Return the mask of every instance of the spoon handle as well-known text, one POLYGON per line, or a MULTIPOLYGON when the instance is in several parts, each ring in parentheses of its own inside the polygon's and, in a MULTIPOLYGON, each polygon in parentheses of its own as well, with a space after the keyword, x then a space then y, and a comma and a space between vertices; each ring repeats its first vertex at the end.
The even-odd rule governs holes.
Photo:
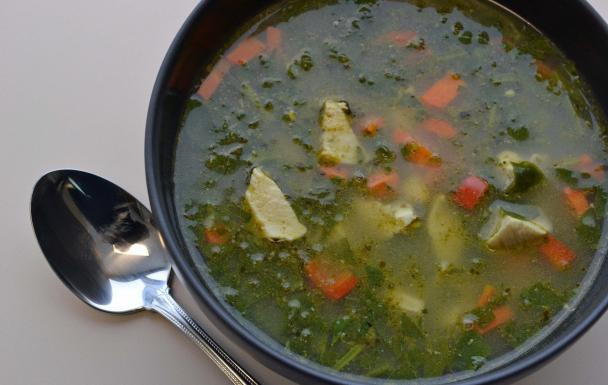
POLYGON ((234 385, 259 385, 259 383, 234 361, 186 312, 172 297, 167 289, 159 291, 157 295, 152 302, 150 308, 162 315, 176 326, 195 342, 203 351, 225 374, 231 381, 234 385))

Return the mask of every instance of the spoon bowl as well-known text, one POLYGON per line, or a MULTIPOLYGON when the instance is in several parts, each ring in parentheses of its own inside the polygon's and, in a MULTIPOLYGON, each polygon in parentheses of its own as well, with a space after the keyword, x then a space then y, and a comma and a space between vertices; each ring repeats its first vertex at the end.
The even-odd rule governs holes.
POLYGON ((41 178, 34 188, 31 210, 33 225, 38 241, 49 263, 59 277, 79 298, 96 309, 112 313, 134 312, 150 307, 151 293, 167 288, 171 269, 160 235, 153 225, 151 213, 133 197, 117 186, 94 175, 79 171, 66 170, 52 172, 41 178))
POLYGON ((40 246, 51 267, 68 288, 83 301, 94 308, 109 313, 129 313, 142 310, 152 310, 164 316, 195 342, 227 376, 236 385, 255 385, 259 383, 247 373, 177 304, 170 294, 171 265, 160 234, 154 225, 151 212, 128 193, 111 182, 89 173, 73 170, 57 170, 47 174, 38 181, 33 192, 31 204, 32 223, 40 246))

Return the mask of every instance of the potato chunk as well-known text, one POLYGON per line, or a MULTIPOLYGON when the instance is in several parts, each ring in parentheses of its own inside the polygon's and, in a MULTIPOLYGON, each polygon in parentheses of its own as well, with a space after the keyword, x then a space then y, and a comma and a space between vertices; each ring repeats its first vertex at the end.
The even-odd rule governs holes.
POLYGON ((349 242, 354 249, 358 249, 364 246, 368 242, 381 242, 389 239, 398 233, 407 229, 417 218, 417 216, 412 206, 404 202, 396 202, 389 204, 384 204, 375 200, 361 199, 355 199, 352 204, 350 213, 342 224, 340 230, 347 238, 349 242))
POLYGON ((411 294, 400 288, 393 290, 389 293, 389 298, 393 300, 398 307, 403 311, 417 315, 421 314, 425 308, 425 302, 421 299, 411 294))
POLYGON ((350 109, 347 103, 343 101, 326 101, 321 111, 320 124, 322 130, 321 139, 321 148, 318 157, 321 162, 333 164, 341 163, 346 164, 358 164, 364 157, 364 153, 358 139, 352 130, 350 109))
POLYGON ((407 200, 412 202, 421 204, 426 203, 430 200, 431 196, 429 189, 422 178, 418 176, 412 175, 405 179, 401 186, 401 191, 407 200))
POLYGON ((465 242, 465 233, 461 218, 453 205, 450 203, 445 195, 439 195, 433 200, 428 217, 427 228, 435 254, 438 260, 441 269, 445 270, 455 263, 460 262, 464 250, 465 242))
POLYGON ((299 238, 305 235, 307 231, 306 227, 300 223, 295 213, 289 203, 276 183, 261 170, 255 167, 252 172, 250 182, 245 195, 245 199, 251 210, 254 219, 261 231, 264 237, 273 241, 291 241, 299 238))

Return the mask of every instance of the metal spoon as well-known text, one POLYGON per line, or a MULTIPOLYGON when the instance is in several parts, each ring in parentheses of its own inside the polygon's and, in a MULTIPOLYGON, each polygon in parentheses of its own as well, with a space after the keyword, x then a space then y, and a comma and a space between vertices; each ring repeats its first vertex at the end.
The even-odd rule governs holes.
POLYGON ((171 297, 168 283, 171 275, 171 268, 161 236, 153 224, 151 213, 131 195, 113 183, 91 174, 72 170, 58 170, 45 175, 37 182, 32 196, 31 207, 32 222, 40 247, 54 271, 69 289, 92 308, 111 313, 128 313, 143 310, 152 310, 164 316, 194 341, 229 378, 235 385, 254 385, 259 384, 237 364, 171 297))

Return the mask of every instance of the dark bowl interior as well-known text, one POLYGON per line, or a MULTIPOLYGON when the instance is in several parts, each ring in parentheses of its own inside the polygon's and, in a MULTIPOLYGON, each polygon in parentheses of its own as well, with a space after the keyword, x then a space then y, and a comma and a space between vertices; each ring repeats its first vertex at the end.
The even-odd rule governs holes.
MULTIPOLYGON (((279 2, 279 0, 206 0, 199 4, 185 23, 168 52, 157 79, 149 108, 146 137, 146 170, 150 199, 155 218, 173 258, 174 264, 182 280, 215 324, 230 338, 253 354, 260 362, 274 370, 301 383, 355 384, 361 381, 333 376, 279 353, 255 337, 234 318, 219 302, 192 267, 188 246, 178 224, 181 209, 175 206, 173 195, 173 164, 175 147, 185 103, 191 94, 193 85, 199 80, 202 68, 209 63, 241 26, 264 9, 279 2)), ((579 70, 590 85, 604 113, 608 116, 608 27, 584 0, 497 0, 496 2, 519 15, 547 35, 576 63, 579 70)), ((608 305, 608 262, 604 261, 596 280, 576 311, 567 316, 560 326, 529 351, 507 365, 456 383, 470 384, 508 383, 536 369, 567 347, 585 332, 604 312, 608 305)), ((606 254, 606 236, 604 236, 599 252, 606 254)))

